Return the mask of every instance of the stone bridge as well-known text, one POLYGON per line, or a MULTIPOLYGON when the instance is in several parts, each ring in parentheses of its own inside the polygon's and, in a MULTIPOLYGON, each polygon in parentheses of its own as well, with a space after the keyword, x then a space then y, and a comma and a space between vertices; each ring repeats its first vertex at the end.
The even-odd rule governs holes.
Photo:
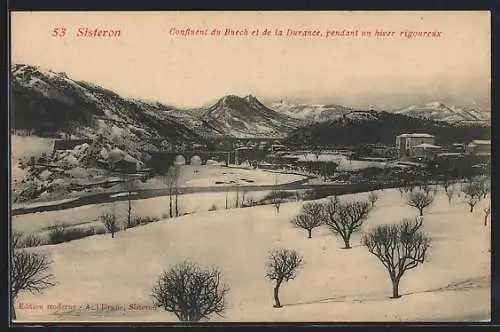
POLYGON ((157 152, 149 152, 152 158, 147 165, 157 170, 164 170, 173 165, 175 160, 187 165, 197 162, 201 160, 201 164, 206 164, 206 160, 214 160, 219 162, 223 162, 231 164, 235 163, 235 151, 179 151, 177 152, 163 151, 157 152))
POLYGON ((175 161, 188 165, 196 163, 206 164, 207 160, 213 160, 219 162, 223 162, 227 164, 239 164, 247 160, 251 161, 258 160, 262 160, 265 156, 266 152, 257 150, 245 150, 223 151, 207 151, 201 150, 199 151, 170 151, 148 152, 152 157, 148 164, 148 166, 157 170, 162 171, 173 165, 175 161))

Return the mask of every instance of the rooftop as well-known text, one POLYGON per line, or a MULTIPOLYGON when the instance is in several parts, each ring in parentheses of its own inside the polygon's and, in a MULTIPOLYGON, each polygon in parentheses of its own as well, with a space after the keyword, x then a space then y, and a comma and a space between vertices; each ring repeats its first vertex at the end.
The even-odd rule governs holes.
POLYGON ((489 140, 474 140, 473 139, 472 144, 479 145, 491 145, 491 141, 489 140))
POLYGON ((418 148, 431 149, 438 149, 442 147, 436 145, 424 143, 423 144, 415 145, 414 148, 418 148))
POLYGON ((417 138, 434 138, 435 136, 430 134, 422 133, 404 133, 406 134, 401 134, 396 137, 402 137, 406 138, 410 137, 417 138))

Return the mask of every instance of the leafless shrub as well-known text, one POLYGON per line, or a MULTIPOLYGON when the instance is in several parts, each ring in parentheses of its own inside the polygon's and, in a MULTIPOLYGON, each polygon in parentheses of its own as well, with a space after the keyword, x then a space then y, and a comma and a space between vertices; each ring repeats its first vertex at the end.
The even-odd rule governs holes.
POLYGON ((451 204, 452 201, 455 194, 455 191, 453 187, 449 187, 446 191, 446 194, 448 198, 449 203, 451 204))
POLYGON ((393 289, 392 298, 399 298, 399 282, 406 271, 415 268, 419 263, 423 263, 427 257, 426 254, 431 242, 430 238, 421 231, 422 223, 422 217, 414 223, 405 219, 402 223, 390 225, 384 225, 378 226, 362 237, 362 243, 368 248, 369 252, 377 257, 388 271, 392 283, 393 289))
POLYGON ((308 203, 303 205, 298 215, 291 219, 291 222, 293 226, 304 229, 308 231, 308 238, 312 238, 311 234, 313 229, 322 225, 323 223, 323 208, 322 204, 313 202, 314 203, 308 203))
POLYGON ((431 205, 434 201, 434 197, 430 192, 418 191, 414 191, 409 194, 409 195, 407 199, 407 203, 409 206, 417 208, 420 216, 423 216, 423 213, 424 209, 431 205))
POLYGON ((461 190, 464 194, 465 200, 467 204, 468 204, 470 208, 470 212, 472 213, 474 208, 476 204, 480 201, 484 191, 483 190, 481 182, 477 181, 470 181, 470 182, 463 184, 461 190))
POLYGON ((337 197, 335 197, 324 204, 325 223, 333 233, 341 236, 345 245, 345 249, 350 249, 350 238, 353 233, 359 230, 371 210, 370 203, 365 201, 340 202, 337 197))
POLYGON ((24 249, 14 249, 10 268, 11 272, 11 309, 12 319, 16 319, 15 304, 14 306, 15 300, 20 292, 25 291, 33 293, 40 293, 47 288, 55 285, 54 277, 50 272, 50 265, 51 263, 46 255, 24 249))
POLYGON ((257 206, 259 203, 253 197, 249 196, 248 195, 242 205, 242 207, 250 207, 257 206))
POLYGON ((100 219, 108 233, 111 233, 112 238, 114 238, 115 233, 119 231, 118 220, 115 213, 114 209, 113 208, 112 212, 108 212, 101 214, 100 219))
POLYGON ((65 226, 59 225, 59 226, 51 229, 49 233, 49 237, 48 242, 50 244, 57 244, 83 238, 90 236, 95 235, 95 227, 91 226, 92 227, 74 227, 70 228, 65 226))
POLYGON ((373 207, 378 199, 379 199, 379 195, 376 192, 372 191, 369 194, 368 199, 370 202, 372 206, 373 207))
POLYGON ((39 246, 44 244, 44 242, 42 238, 37 234, 31 233, 26 233, 18 231, 14 231, 12 232, 11 241, 11 247, 18 249, 34 247, 39 246))
POLYGON ((446 193, 447 191, 448 193, 448 189, 453 188, 454 185, 454 181, 448 178, 446 178, 440 181, 440 185, 442 186, 446 193))
POLYGON ((161 219, 157 217, 147 216, 139 216, 134 218, 132 223, 134 226, 141 225, 145 225, 149 223, 156 222, 160 220, 161 219))
POLYGON ((23 232, 17 231, 13 231, 11 237, 11 247, 16 248, 23 248, 22 237, 23 239, 24 234, 23 232))
POLYGON ((428 195, 430 194, 432 190, 432 186, 430 185, 421 185, 417 187, 419 188, 418 189, 428 195))
POLYGON ((44 244, 45 242, 40 235, 33 233, 27 233, 29 234, 25 234, 21 241, 22 243, 23 248, 27 248, 40 246, 44 244))
POLYGON ((478 177, 477 181, 479 182, 480 191, 483 199, 485 199, 491 190, 491 187, 490 180, 485 176, 481 177, 478 177))
POLYGON ((195 263, 189 262, 184 262, 170 268, 169 270, 162 273, 152 290, 152 296, 154 300, 154 305, 174 314, 181 321, 199 321, 202 319, 208 319, 209 315, 214 314, 221 316, 226 307, 225 295, 229 292, 229 287, 221 281, 221 273, 219 269, 215 267, 209 268, 204 268, 195 263))
POLYGON ((282 307, 279 298, 279 289, 282 283, 293 279, 296 277, 298 270, 303 264, 303 258, 298 252, 292 249, 278 248, 270 251, 268 256, 266 276, 267 278, 276 282, 274 289, 274 295, 275 303, 274 307, 278 308, 282 307))
POLYGON ((125 189, 128 195, 127 206, 127 221, 124 229, 131 228, 135 225, 132 224, 133 220, 132 213, 132 196, 133 192, 137 189, 137 184, 135 180, 136 179, 131 179, 126 182, 125 183, 125 189))

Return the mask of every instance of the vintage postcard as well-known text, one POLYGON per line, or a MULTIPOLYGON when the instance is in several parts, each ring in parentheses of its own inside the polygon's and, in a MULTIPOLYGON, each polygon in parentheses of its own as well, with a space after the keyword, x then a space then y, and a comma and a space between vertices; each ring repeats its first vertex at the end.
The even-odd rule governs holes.
POLYGON ((490 15, 489 11, 391 12, 11 12, 10 118, 12 219, 10 279, 11 319, 15 322, 438 322, 491 321, 490 166, 490 15))

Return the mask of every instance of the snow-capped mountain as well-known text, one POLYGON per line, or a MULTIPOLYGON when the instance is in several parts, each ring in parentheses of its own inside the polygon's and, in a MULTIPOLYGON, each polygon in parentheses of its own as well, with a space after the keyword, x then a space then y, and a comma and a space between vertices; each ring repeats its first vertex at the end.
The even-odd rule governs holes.
POLYGON ((14 130, 27 130, 34 134, 41 136, 70 136, 76 138, 96 138, 101 135, 109 142, 114 141, 115 145, 137 156, 144 150, 155 149, 155 145, 151 143, 154 139, 161 137, 166 138, 183 137, 187 139, 197 138, 197 134, 169 117, 165 111, 170 109, 165 105, 124 98, 113 92, 91 83, 72 80, 64 73, 58 73, 36 66, 17 64, 12 67, 12 126, 14 130))
POLYGON ((283 102, 270 104, 270 108, 282 114, 308 122, 320 122, 338 119, 339 118, 348 113, 354 110, 351 108, 340 105, 303 104, 297 104, 285 102, 283 102))
POLYGON ((234 95, 229 95, 220 99, 213 105, 209 107, 193 110, 182 110, 169 111, 168 114, 176 117, 177 120, 192 130, 201 133, 205 136, 227 136, 241 138, 264 137, 274 137, 278 138, 285 137, 287 133, 298 127, 300 123, 300 121, 278 113, 268 108, 264 105, 255 97, 251 95, 242 98, 234 95))
POLYGON ((408 116, 455 123, 464 121, 468 122, 473 121, 491 121, 491 113, 474 109, 459 108, 459 107, 452 105, 448 105, 439 101, 434 101, 421 106, 413 105, 394 112, 408 116))
MULTIPOLYGON (((466 125, 471 122, 489 122, 491 119, 491 112, 474 109, 462 108, 436 101, 419 106, 414 105, 392 112, 412 117, 449 122, 450 123, 462 123, 466 125)), ((270 104, 270 107, 280 113, 294 118, 303 120, 307 122, 322 122, 339 119, 346 115, 356 111, 352 108, 340 105, 302 104, 296 104, 284 102, 270 104)))
POLYGON ((283 137, 298 126, 300 121, 278 113, 266 107, 256 98, 250 95, 243 98, 235 96, 225 96, 213 105, 196 109, 180 109, 153 101, 125 98, 109 90, 91 83, 73 80, 64 73, 59 73, 36 66, 21 64, 12 66, 13 116, 13 129, 27 129, 43 135, 62 135, 72 131, 71 135, 83 138, 92 138, 101 132, 112 132, 115 136, 136 138, 137 143, 149 142, 149 138, 177 138, 193 139, 204 137, 232 137, 241 138, 264 137, 283 137))

